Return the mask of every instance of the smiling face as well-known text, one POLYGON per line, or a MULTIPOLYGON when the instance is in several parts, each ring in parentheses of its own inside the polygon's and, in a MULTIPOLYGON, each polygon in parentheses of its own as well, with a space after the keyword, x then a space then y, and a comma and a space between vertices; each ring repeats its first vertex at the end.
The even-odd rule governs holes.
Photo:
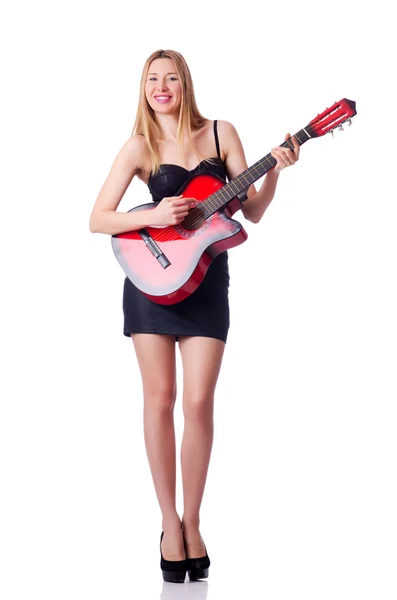
POLYGON ((182 98, 182 87, 175 66, 174 61, 168 58, 159 58, 152 61, 149 67, 148 73, 145 85, 145 90, 146 98, 151 108, 156 112, 164 114, 178 114, 182 98))

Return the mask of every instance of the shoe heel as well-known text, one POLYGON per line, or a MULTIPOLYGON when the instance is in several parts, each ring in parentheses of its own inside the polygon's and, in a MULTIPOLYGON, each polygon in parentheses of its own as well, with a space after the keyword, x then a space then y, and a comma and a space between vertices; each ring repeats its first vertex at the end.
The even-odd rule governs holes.
POLYGON ((162 570, 163 578, 164 581, 174 583, 184 583, 186 575, 186 571, 178 571, 174 572, 172 571, 162 570))
POLYGON ((208 578, 209 574, 209 568, 202 569, 200 568, 196 568, 194 569, 189 569, 188 571, 189 579, 193 581, 201 579, 208 578))

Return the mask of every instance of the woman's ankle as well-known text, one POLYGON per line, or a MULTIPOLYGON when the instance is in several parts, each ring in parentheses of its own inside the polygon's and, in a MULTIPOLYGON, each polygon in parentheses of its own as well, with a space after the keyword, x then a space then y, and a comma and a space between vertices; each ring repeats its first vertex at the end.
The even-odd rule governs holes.
POLYGON ((191 531, 198 531, 200 526, 200 518, 196 516, 194 517, 183 516, 182 519, 182 525, 184 530, 191 531))
POLYGON ((162 524, 163 530, 169 529, 180 528, 181 526, 181 520, 178 514, 175 512, 176 513, 171 513, 163 514, 162 519, 162 524))

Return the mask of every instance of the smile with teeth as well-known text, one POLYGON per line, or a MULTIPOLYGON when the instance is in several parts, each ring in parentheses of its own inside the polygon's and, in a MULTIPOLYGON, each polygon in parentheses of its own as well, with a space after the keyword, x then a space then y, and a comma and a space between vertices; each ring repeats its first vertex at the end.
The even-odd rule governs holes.
POLYGON ((171 96, 163 95, 158 95, 160 96, 155 96, 155 98, 158 102, 163 103, 168 102, 171 98, 171 96))

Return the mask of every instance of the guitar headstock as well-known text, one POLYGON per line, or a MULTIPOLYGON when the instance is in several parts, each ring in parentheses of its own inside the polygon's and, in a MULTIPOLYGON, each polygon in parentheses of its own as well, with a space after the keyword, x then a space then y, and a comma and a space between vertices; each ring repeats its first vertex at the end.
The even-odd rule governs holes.
POLYGON ((333 130, 337 128, 343 129, 342 125, 347 121, 350 127, 351 123, 351 118, 357 114, 355 101, 354 101, 345 98, 338 102, 337 102, 313 119, 305 128, 310 136, 311 137, 318 137, 330 132, 333 134, 333 130))

